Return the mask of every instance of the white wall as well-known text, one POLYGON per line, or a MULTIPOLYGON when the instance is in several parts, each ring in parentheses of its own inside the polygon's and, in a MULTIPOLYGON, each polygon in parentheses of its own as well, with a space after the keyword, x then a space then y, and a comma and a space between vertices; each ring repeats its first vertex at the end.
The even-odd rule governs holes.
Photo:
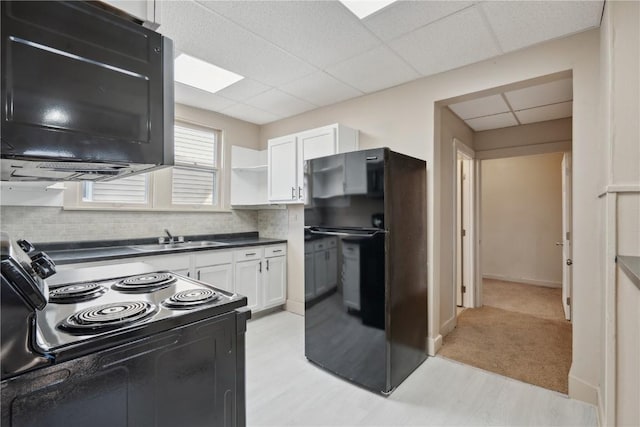
MULTIPOLYGON (((441 214, 437 206, 451 194, 441 194, 440 176, 454 172, 440 169, 452 167, 440 161, 442 147, 438 144, 440 131, 436 121, 435 102, 572 69, 574 83, 573 140, 578 142, 573 149, 574 165, 574 207, 579 214, 574 218, 574 280, 581 285, 574 290, 574 356, 570 394, 595 403, 601 370, 601 350, 592 343, 599 342, 602 332, 600 294, 602 283, 597 280, 600 274, 597 234, 592 231, 599 227, 597 203, 597 172, 602 165, 597 155, 599 122, 598 109, 599 31, 593 30, 511 53, 489 60, 425 78, 373 94, 318 109, 290 118, 262 126, 260 132, 261 143, 265 146, 268 138, 332 123, 338 122, 361 131, 360 148, 387 147, 427 161, 429 242, 429 337, 430 353, 437 351, 440 340, 441 315, 440 310, 441 286, 451 286, 441 280, 441 271, 451 266, 442 262, 440 247, 442 239, 451 239, 451 233, 441 231, 441 214)), ((291 232, 299 242, 289 248, 297 252, 298 267, 289 270, 289 281, 301 289, 304 281, 303 268, 302 221, 290 221, 291 232)), ((302 208, 293 208, 296 215, 302 214, 302 208)))
POLYGON ((554 287, 562 287, 562 248, 554 244, 562 239, 562 176, 561 165, 563 153, 548 154, 482 161, 481 171, 482 241, 481 247, 482 271, 483 277, 554 287))

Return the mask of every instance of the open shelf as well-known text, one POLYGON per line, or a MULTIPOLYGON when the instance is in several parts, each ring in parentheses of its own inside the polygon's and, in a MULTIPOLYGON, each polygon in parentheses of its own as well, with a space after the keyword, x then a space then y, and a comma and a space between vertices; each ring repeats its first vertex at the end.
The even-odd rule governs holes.
POLYGON ((241 172, 266 172, 267 170, 267 165, 265 164, 263 165, 250 166, 238 167, 232 167, 232 171, 241 172))

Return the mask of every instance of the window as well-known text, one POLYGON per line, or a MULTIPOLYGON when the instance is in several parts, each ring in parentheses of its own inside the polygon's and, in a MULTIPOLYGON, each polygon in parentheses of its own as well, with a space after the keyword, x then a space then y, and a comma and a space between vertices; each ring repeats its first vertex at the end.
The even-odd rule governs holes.
POLYGON ((106 182, 92 182, 86 181, 77 186, 70 186, 70 191, 75 194, 66 198, 65 207, 107 208, 120 208, 169 210, 214 209, 220 206, 219 198, 220 178, 223 176, 220 169, 221 152, 220 131, 202 126, 179 122, 174 127, 175 134, 174 145, 175 166, 148 173, 126 177, 106 182))
POLYGON ((217 182, 218 173, 217 166, 218 154, 217 143, 218 137, 217 132, 209 129, 197 128, 180 124, 175 126, 175 166, 172 172, 172 203, 178 205, 206 205, 213 206, 217 205, 217 182))

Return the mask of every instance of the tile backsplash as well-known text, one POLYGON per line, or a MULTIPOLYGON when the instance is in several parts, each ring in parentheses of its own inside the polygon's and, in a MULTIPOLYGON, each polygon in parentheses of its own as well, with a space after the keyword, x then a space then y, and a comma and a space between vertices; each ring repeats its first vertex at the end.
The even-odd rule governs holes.
MULTIPOLYGON (((0 228, 14 238, 25 238, 33 242, 45 242, 101 240, 163 236, 165 227, 175 235, 183 235, 227 233, 258 231, 261 236, 272 237, 271 233, 282 233, 277 218, 267 215, 270 220, 264 221, 267 235, 259 227, 259 212, 250 210, 235 210, 231 212, 216 213, 190 212, 142 212, 120 211, 81 211, 65 210, 59 207, 0 206, 0 228)), ((286 227, 286 210, 284 210, 285 218, 284 223, 286 227)))
POLYGON ((259 233, 261 237, 265 237, 283 239, 287 239, 288 235, 288 209, 277 209, 273 210, 259 210, 257 220, 259 233))

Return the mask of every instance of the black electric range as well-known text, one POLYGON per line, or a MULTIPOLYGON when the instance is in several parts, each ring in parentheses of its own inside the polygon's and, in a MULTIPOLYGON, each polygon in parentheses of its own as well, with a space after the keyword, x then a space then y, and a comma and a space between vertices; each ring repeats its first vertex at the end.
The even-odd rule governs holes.
POLYGON ((250 313, 246 308, 246 298, 168 271, 139 270, 133 275, 130 267, 119 269, 113 266, 64 272, 70 281, 55 279, 55 265, 24 240, 17 246, 3 233, 2 241, 2 425, 21 426, 151 425, 156 426, 189 425, 244 425, 244 334, 250 313))

